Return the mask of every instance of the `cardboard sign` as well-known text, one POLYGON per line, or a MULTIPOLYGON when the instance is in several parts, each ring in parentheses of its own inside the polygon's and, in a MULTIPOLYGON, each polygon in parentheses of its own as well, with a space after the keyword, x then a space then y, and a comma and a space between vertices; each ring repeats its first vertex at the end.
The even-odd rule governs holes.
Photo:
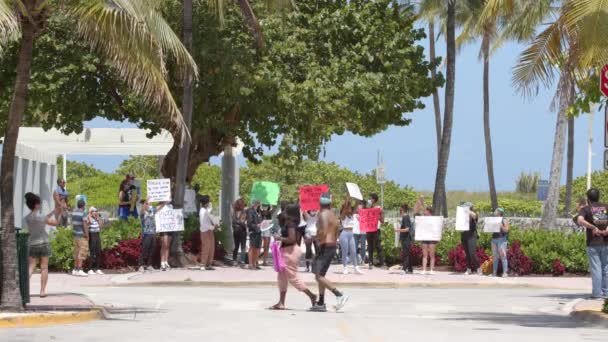
POLYGON ((483 231, 487 233, 499 233, 501 230, 503 219, 503 217, 486 217, 484 220, 484 227, 483 231))
POLYGON ((305 211, 310 210, 320 210, 320 198, 322 194, 328 192, 329 188, 325 183, 324 185, 308 186, 303 186, 299 188, 299 192, 300 206, 301 210, 305 211))
POLYGON ((458 231, 469 231, 470 225, 469 227, 470 219, 470 207, 459 206, 457 207, 456 216, 456 222, 455 229, 458 231))
POLYGON ((190 189, 186 189, 185 191, 184 198, 184 213, 190 214, 191 213, 196 213, 197 211, 196 198, 196 194, 194 190, 190 189))
POLYGON ((268 205, 277 205, 280 193, 280 188, 279 184, 272 182, 255 182, 252 187, 252 190, 250 196, 250 202, 253 202, 255 200, 259 200, 261 204, 268 205))
POLYGON ((360 232, 374 232, 378 230, 378 224, 381 212, 381 208, 370 208, 368 209, 359 209, 358 213, 359 217, 360 232))
POLYGON ((444 220, 443 216, 416 216, 415 221, 416 232, 415 233, 415 241, 440 241, 442 236, 444 220))
POLYGON ((150 202, 171 202, 171 190, 170 179, 154 179, 152 180, 147 180, 147 200, 150 202))
POLYGON ((155 213, 155 217, 156 231, 158 233, 178 231, 184 231, 184 224, 183 213, 182 209, 173 209, 169 207, 165 206, 159 211, 155 213))
POLYGON ((350 197, 359 200, 363 200, 363 196, 360 189, 358 185, 354 183, 346 183, 347 190, 349 194, 350 197))
POLYGON ((263 232, 267 231, 273 228, 273 224, 272 220, 265 220, 261 222, 260 226, 260 230, 263 232))

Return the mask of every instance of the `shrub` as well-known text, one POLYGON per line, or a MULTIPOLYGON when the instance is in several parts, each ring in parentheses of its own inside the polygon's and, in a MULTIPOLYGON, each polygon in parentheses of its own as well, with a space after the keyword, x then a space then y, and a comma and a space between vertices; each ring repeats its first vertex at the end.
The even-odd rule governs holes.
POLYGON ((516 181, 516 191, 522 193, 537 193, 538 182, 540 178, 540 173, 536 172, 537 173, 528 173, 522 172, 516 181))
POLYGON ((73 266, 73 236, 72 229, 60 227, 54 233, 51 239, 51 245, 52 253, 49 259, 49 268, 52 270, 56 270, 65 271, 70 270, 73 266))
POLYGON ((100 234, 102 246, 105 249, 110 249, 118 245, 121 241, 138 238, 141 234, 141 224, 139 219, 131 217, 127 221, 119 220, 114 221, 111 225, 102 229, 100 234))
POLYGON ((605 299, 602 310, 602 312, 608 314, 608 298, 606 299, 605 299))
POLYGON ((564 274, 566 269, 564 265, 561 263, 559 259, 555 259, 553 263, 553 272, 552 272, 554 276, 560 276, 564 274))
POLYGON ((458 246, 450 251, 448 255, 449 263, 453 268, 457 272, 461 272, 467 270, 467 264, 465 251, 462 245, 458 243, 458 246))
MULTIPOLYGON (((500 207, 504 208, 507 216, 524 217, 540 217, 542 212, 542 201, 509 198, 505 199, 501 198, 498 202, 500 207)), ((488 214, 492 213, 494 209, 492 206, 490 201, 481 201, 475 202, 475 206, 481 213, 488 214)))
POLYGON ((521 245, 519 241, 515 241, 507 250, 507 255, 509 266, 510 271, 515 274, 520 275, 527 275, 532 273, 533 267, 532 259, 525 255, 521 248, 521 245))

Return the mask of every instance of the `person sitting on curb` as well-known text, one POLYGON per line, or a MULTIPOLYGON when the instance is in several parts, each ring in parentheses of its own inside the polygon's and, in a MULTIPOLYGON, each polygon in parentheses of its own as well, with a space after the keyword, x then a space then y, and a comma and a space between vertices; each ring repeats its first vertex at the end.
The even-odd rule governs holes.
POLYGON ((83 263, 86 259, 88 255, 89 226, 87 221, 84 217, 84 209, 86 204, 84 200, 79 200, 77 203, 77 208, 72 212, 71 217, 74 246, 74 268, 71 275, 85 277, 88 275, 83 270, 83 263))

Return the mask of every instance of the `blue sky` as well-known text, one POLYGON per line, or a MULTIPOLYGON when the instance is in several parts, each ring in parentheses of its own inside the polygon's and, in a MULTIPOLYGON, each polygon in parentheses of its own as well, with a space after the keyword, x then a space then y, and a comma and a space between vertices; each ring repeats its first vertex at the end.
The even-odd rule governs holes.
MULTIPOLYGON (((524 46, 515 44, 507 44, 494 55, 490 63, 490 107, 496 184, 499 191, 510 191, 514 189, 516 177, 522 172, 540 172, 543 178, 549 177, 556 113, 549 110, 554 90, 542 89, 534 99, 525 99, 515 91, 511 84, 511 70, 524 46)), ((387 178, 394 180, 403 185, 409 185, 418 190, 433 190, 436 167, 436 150, 434 117, 431 98, 427 98, 427 109, 405 114, 414 120, 409 127, 393 127, 369 139, 348 134, 334 137, 326 146, 326 153, 322 160, 335 162, 340 165, 359 172, 367 172, 375 167, 377 150, 381 150, 384 157, 387 178)), ((488 187, 485 160, 482 119, 482 66, 478 58, 479 44, 474 44, 463 48, 457 58, 456 79, 456 95, 452 144, 446 186, 450 190, 486 191, 488 187)), ((575 121, 575 157, 574 176, 584 175, 586 171, 588 116, 584 115, 575 121)), ((603 130, 604 114, 598 112, 594 118, 593 169, 598 170, 602 168, 604 143, 603 130)), ((68 159, 88 162, 105 171, 113 171, 126 156, 68 156, 68 159)), ((95 120, 87 123, 86 127, 129 127, 127 124, 102 120, 95 120)), ((437 55, 444 55, 445 43, 439 40, 437 55)), ((441 105, 443 113, 443 90, 441 90, 441 105)), ((428 47, 428 41, 421 41, 424 47, 428 47)), ((212 163, 218 164, 218 158, 213 158, 212 163)))

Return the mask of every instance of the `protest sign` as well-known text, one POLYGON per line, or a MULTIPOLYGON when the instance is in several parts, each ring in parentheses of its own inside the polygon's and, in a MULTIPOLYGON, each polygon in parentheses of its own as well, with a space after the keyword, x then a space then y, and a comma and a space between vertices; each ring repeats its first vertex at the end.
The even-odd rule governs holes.
POLYGON ((259 200, 261 204, 268 205, 277 205, 280 193, 280 188, 279 184, 272 182, 268 182, 262 181, 260 182, 255 182, 252 187, 252 190, 250 196, 250 202, 253 202, 255 200, 259 200))
POLYGON ((169 207, 165 206, 155 214, 156 233, 170 232, 177 231, 184 231, 184 224, 183 213, 182 209, 173 209, 169 207))
POLYGON ((273 225, 272 220, 263 220, 260 225, 260 229, 262 232, 267 231, 273 228, 273 225))
POLYGON ((194 190, 190 189, 186 189, 185 191, 184 198, 184 213, 188 213, 188 214, 197 212, 196 198, 196 194, 194 190))
POLYGON ((359 217, 359 221, 360 227, 361 232, 374 232, 378 230, 378 224, 380 216, 381 210, 380 208, 370 208, 368 209, 359 209, 358 213, 359 217))
POLYGON ((170 179, 151 179, 147 181, 147 200, 150 202, 171 202, 171 190, 170 179))
POLYGON ((310 210, 320 210, 320 198, 322 194, 329 191, 328 185, 323 185, 307 186, 303 186, 299 188, 300 209, 305 211, 310 210))
POLYGON ((458 206, 457 208, 455 229, 458 231, 468 231, 469 229, 470 217, 470 207, 458 206))
POLYGON ((354 183, 346 183, 346 186, 350 197, 359 200, 363 200, 363 196, 360 189, 358 185, 354 183))
POLYGON ((415 224, 416 230, 415 237, 416 241, 440 241, 442 236, 444 218, 440 216, 416 216, 415 220, 415 224))
POLYGON ((486 217, 484 220, 484 232, 489 233, 499 233, 501 230, 502 223, 503 219, 502 217, 486 217))

